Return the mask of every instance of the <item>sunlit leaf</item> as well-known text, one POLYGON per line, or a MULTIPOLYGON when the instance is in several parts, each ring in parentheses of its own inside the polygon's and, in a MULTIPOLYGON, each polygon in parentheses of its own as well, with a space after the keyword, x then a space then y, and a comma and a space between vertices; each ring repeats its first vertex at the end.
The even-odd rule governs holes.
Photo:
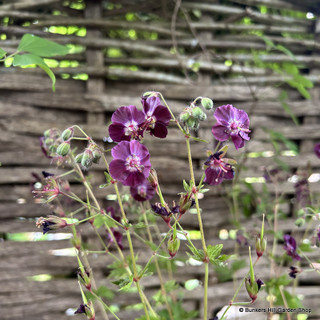
POLYGON ((22 38, 19 44, 18 49, 20 51, 25 51, 43 57, 51 57, 59 55, 64 55, 68 54, 69 50, 66 46, 61 45, 49 40, 38 37, 31 34, 25 34, 22 38))

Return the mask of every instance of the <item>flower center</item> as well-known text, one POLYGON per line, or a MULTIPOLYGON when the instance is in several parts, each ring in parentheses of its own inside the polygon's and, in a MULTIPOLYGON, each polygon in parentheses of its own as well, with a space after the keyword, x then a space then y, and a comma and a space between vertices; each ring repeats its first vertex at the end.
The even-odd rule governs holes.
POLYGON ((130 121, 132 122, 127 122, 125 125, 125 134, 126 136, 130 136, 135 135, 138 130, 138 124, 134 121, 130 121))
POLYGON ((147 190, 145 186, 139 186, 138 189, 138 193, 141 197, 145 198, 147 195, 147 190))
POLYGON ((230 129, 231 133, 236 134, 234 133, 238 133, 239 129, 238 123, 236 122, 232 122, 230 126, 230 129))
POLYGON ((140 159, 135 155, 131 155, 126 158, 126 169, 131 172, 138 172, 136 171, 142 172, 143 168, 143 165, 140 164, 140 159))

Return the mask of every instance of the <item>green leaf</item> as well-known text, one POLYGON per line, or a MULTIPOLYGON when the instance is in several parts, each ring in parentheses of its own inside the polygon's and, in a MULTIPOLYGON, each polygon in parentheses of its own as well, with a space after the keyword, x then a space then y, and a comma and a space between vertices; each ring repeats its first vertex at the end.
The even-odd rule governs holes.
POLYGON ((55 85, 56 79, 54 74, 41 57, 38 56, 33 54, 24 54, 22 55, 17 55, 14 57, 13 64, 15 66, 23 66, 36 65, 43 69, 48 75, 51 79, 52 83, 52 90, 55 91, 55 85))
POLYGON ((183 181, 183 186, 185 191, 188 192, 190 191, 190 188, 188 184, 184 179, 183 181))
POLYGON ((219 244, 217 245, 213 245, 215 246, 209 245, 207 247, 207 253, 211 263, 215 263, 215 259, 219 256, 223 247, 223 244, 219 244))
POLYGON ((110 227, 115 227, 116 225, 110 218, 104 215, 98 215, 98 216, 94 218, 94 222, 93 225, 97 228, 99 228, 105 225, 108 225, 110 227))
POLYGON ((0 48, 0 59, 1 59, 5 56, 7 52, 0 48))
POLYGON ((298 249, 303 252, 311 252, 313 251, 310 244, 308 243, 303 243, 299 245, 298 249))
POLYGON ((277 49, 293 59, 294 60, 296 60, 296 56, 288 49, 285 47, 281 45, 276 45, 276 49, 277 49))
POLYGON ((294 79, 296 81, 301 85, 304 87, 311 89, 314 86, 312 81, 308 79, 300 74, 299 74, 295 76, 294 79))
POLYGON ((290 75, 291 75, 295 76, 299 74, 299 70, 297 66, 295 64, 288 62, 286 62, 282 64, 284 71, 290 75))
POLYGON ((201 249, 196 249, 191 246, 188 245, 189 248, 193 254, 194 255, 192 255, 187 252, 188 256, 198 261, 199 261, 203 262, 205 258, 205 255, 203 250, 201 249))
POLYGON ((116 281, 113 281, 113 283, 119 286, 119 291, 125 291, 129 290, 132 284, 133 280, 133 275, 129 276, 131 277, 124 278, 116 281))
POLYGON ((108 288, 107 287, 102 285, 103 286, 101 286, 96 290, 95 291, 96 294, 100 297, 104 297, 108 299, 113 299, 114 295, 113 291, 108 288))
POLYGON ((59 55, 64 55, 68 54, 69 50, 66 46, 61 45, 49 40, 38 37, 31 34, 25 34, 22 38, 19 44, 18 49, 20 51, 25 51, 43 57, 51 57, 59 55))
POLYGON ((196 137, 190 136, 188 137, 196 141, 200 142, 209 143, 207 141, 196 137))

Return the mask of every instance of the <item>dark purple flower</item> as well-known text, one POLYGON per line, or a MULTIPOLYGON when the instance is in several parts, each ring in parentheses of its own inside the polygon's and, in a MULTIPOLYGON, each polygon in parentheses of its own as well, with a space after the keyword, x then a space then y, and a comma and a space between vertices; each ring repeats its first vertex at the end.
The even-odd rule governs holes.
POLYGON ((159 97, 151 96, 147 98, 142 96, 142 101, 143 109, 145 116, 146 123, 145 124, 146 131, 150 131, 150 134, 155 136, 159 138, 165 138, 168 132, 167 127, 169 124, 171 117, 170 113, 166 107, 162 105, 159 97))
POLYGON ((76 311, 73 313, 76 314, 86 313, 86 306, 84 304, 80 304, 80 305, 76 311))
POLYGON ((124 141, 129 141, 133 139, 140 139, 143 133, 141 127, 145 121, 145 117, 143 112, 138 110, 135 106, 129 105, 131 106, 124 106, 117 109, 113 114, 111 118, 112 123, 109 127, 109 134, 112 140, 117 142, 124 141))
POLYGON ((135 187, 143 183, 148 177, 151 169, 150 156, 148 149, 138 141, 133 140, 131 141, 122 141, 116 146, 111 150, 112 157, 115 159, 111 161, 109 168, 110 174, 114 179, 121 181, 125 186, 135 187))
POLYGON ((156 214, 162 217, 162 218, 168 225, 170 228, 170 222, 172 214, 177 214, 179 211, 179 205, 175 205, 174 201, 173 204, 173 205, 170 209, 168 205, 164 206, 160 203, 151 204, 152 209, 154 212, 156 214))
POLYGON ((219 141, 227 141, 231 137, 236 149, 243 148, 245 140, 250 140, 248 133, 250 132, 249 127, 250 122, 247 113, 243 110, 238 109, 229 104, 218 107, 215 111, 214 116, 218 122, 212 127, 212 132, 215 138, 219 141))
POLYGON ((291 278, 295 279, 298 273, 300 273, 303 271, 300 268, 292 266, 289 267, 290 270, 288 274, 291 278))
POLYGON ((43 234, 44 234, 52 230, 62 229, 68 225, 66 221, 66 220, 63 219, 59 217, 53 215, 49 215, 48 218, 45 218, 41 217, 37 220, 36 225, 38 228, 42 227, 43 229, 43 234))
POLYGON ((248 239, 242 234, 237 232, 236 238, 236 242, 241 246, 248 246, 248 239))
POLYGON ((230 159, 224 158, 223 157, 225 153, 220 151, 214 154, 209 156, 209 157, 204 164, 207 167, 205 171, 205 177, 204 182, 208 183, 210 185, 216 185, 221 184, 223 180, 228 179, 233 179, 234 175, 234 172, 232 166, 228 163, 230 162, 234 163, 234 161, 230 159))
POLYGON ((296 241, 293 237, 288 234, 284 235, 284 248, 289 256, 296 260, 301 260, 301 258, 296 252, 297 246, 296 241))
POLYGON ((148 180, 146 180, 141 184, 135 187, 131 187, 130 190, 131 196, 137 201, 143 202, 144 201, 152 199, 155 193, 155 190, 151 184, 148 180))
POLYGON ((320 159, 320 143, 316 143, 314 147, 314 151, 317 157, 320 159))

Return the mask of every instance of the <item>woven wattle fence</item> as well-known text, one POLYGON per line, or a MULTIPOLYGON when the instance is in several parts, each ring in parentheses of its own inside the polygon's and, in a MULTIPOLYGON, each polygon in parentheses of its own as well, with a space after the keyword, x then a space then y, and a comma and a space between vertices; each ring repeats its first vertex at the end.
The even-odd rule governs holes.
MULTIPOLYGON (((100 144, 109 147, 102 139, 108 135, 106 127, 114 110, 123 105, 141 106, 140 97, 144 92, 153 90, 161 92, 177 115, 197 96, 211 97, 217 106, 228 103, 245 110, 250 116, 251 140, 242 153, 240 180, 250 184, 251 189, 243 185, 239 191, 244 194, 263 191, 263 185, 274 194, 274 185, 262 183, 265 170, 273 169, 279 163, 287 163, 289 176, 294 176, 298 170, 308 167, 319 174, 320 161, 313 153, 314 142, 320 141, 320 58, 319 25, 320 0, 296 1, 276 0, 156 1, 123 0, 115 1, 9 0, 0 2, 0 47, 10 54, 16 50, 20 39, 26 32, 70 46, 70 54, 48 61, 57 78, 56 93, 52 93, 50 79, 39 69, 27 68, 23 69, 1 66, 0 75, 0 191, 0 312, 2 320, 70 319, 68 308, 77 308, 82 301, 76 277, 77 259, 61 249, 72 248, 69 238, 33 242, 36 218, 50 214, 50 207, 36 203, 31 192, 32 173, 41 174, 42 169, 59 174, 63 169, 51 166, 40 150, 39 138, 46 129, 54 127, 62 130, 77 123, 100 144), (277 72, 275 65, 298 65, 302 78, 312 81, 314 88, 306 88, 311 99, 288 83, 292 78, 291 72, 277 72), (283 140, 278 143, 282 151, 277 155, 270 140, 270 130, 295 143, 299 152, 292 154, 283 140), (299 121, 297 126, 292 119, 292 115, 299 121)), ((182 191, 182 179, 190 179, 185 143, 177 128, 171 125, 167 140, 145 139, 167 201, 178 200, 177 193, 182 191)), ((219 240, 219 230, 237 229, 230 222, 232 217, 226 199, 231 196, 231 185, 227 183, 210 189, 201 202, 203 221, 208 244, 223 243, 226 255, 234 253, 235 241, 231 239, 219 240)), ((304 297, 303 306, 313 309, 309 319, 320 319, 319 288, 320 277, 315 273, 305 273, 300 276, 296 293, 304 297)), ((212 266, 210 274, 209 307, 211 316, 229 302, 234 292, 233 281, 220 283, 212 266)), ((203 123, 196 135, 207 140, 208 144, 191 142, 197 180, 201 177, 207 149, 213 149, 212 125, 214 116, 208 112, 208 120, 203 123)), ((293 231, 300 237, 306 229, 294 227, 294 183, 290 179, 281 186, 284 202, 281 206, 282 215, 289 219, 279 221, 278 229, 284 232, 293 231)), ((142 313, 125 307, 140 302, 136 293, 120 294, 107 303, 119 306, 118 316, 122 319, 134 319, 142 313)), ((91 256, 92 265, 98 283, 116 289, 107 281, 109 257, 91 256)), ((177 266, 177 280, 183 290, 184 280, 193 279, 204 280, 203 268, 187 264, 182 267, 177 266)), ((184 303, 187 310, 202 310, 202 288, 191 291, 185 290, 184 303)), ((261 222, 261 217, 244 218, 239 207, 241 221, 248 232, 254 234, 261 222)), ((95 187, 104 182, 103 165, 97 165, 88 172, 95 187)), ((146 295, 150 298, 159 288, 157 277, 149 277, 143 283, 146 295)), ((186 214, 181 222, 187 230, 198 230, 197 219, 194 214, 186 214)), ((83 228, 84 241, 94 248, 99 246, 89 225, 83 228)), ((111 189, 97 189, 98 199, 104 207, 110 204, 111 189)), ((146 263, 151 253, 135 239, 140 264, 146 263)), ((267 259, 262 258, 258 271, 259 276, 268 278, 270 266, 267 259)), ((246 319, 266 319, 265 313, 246 314, 246 319)), ((229 156, 239 160, 240 154, 230 145, 229 156)), ((314 191, 320 190, 316 175, 309 187, 314 191)), ((72 181, 72 192, 82 192, 77 181, 72 181)), ((247 247, 239 247, 239 252, 247 260, 247 247)), ((247 267, 235 273, 239 279, 245 275, 247 267)), ((240 302, 248 299, 243 289, 238 298, 240 302)), ((313 261, 319 258, 316 252, 308 254, 313 261)), ((257 301, 257 306, 265 306, 266 301, 257 301)), ((274 236, 267 234, 270 245, 274 236)), ((279 244, 277 255, 284 252, 279 244)), ((252 204, 251 213, 256 213, 256 207, 252 204)), ((137 216, 131 215, 128 219, 137 220, 137 216)), ((159 221, 161 231, 166 227, 159 221)), ((123 252, 128 253, 127 242, 123 252)))

